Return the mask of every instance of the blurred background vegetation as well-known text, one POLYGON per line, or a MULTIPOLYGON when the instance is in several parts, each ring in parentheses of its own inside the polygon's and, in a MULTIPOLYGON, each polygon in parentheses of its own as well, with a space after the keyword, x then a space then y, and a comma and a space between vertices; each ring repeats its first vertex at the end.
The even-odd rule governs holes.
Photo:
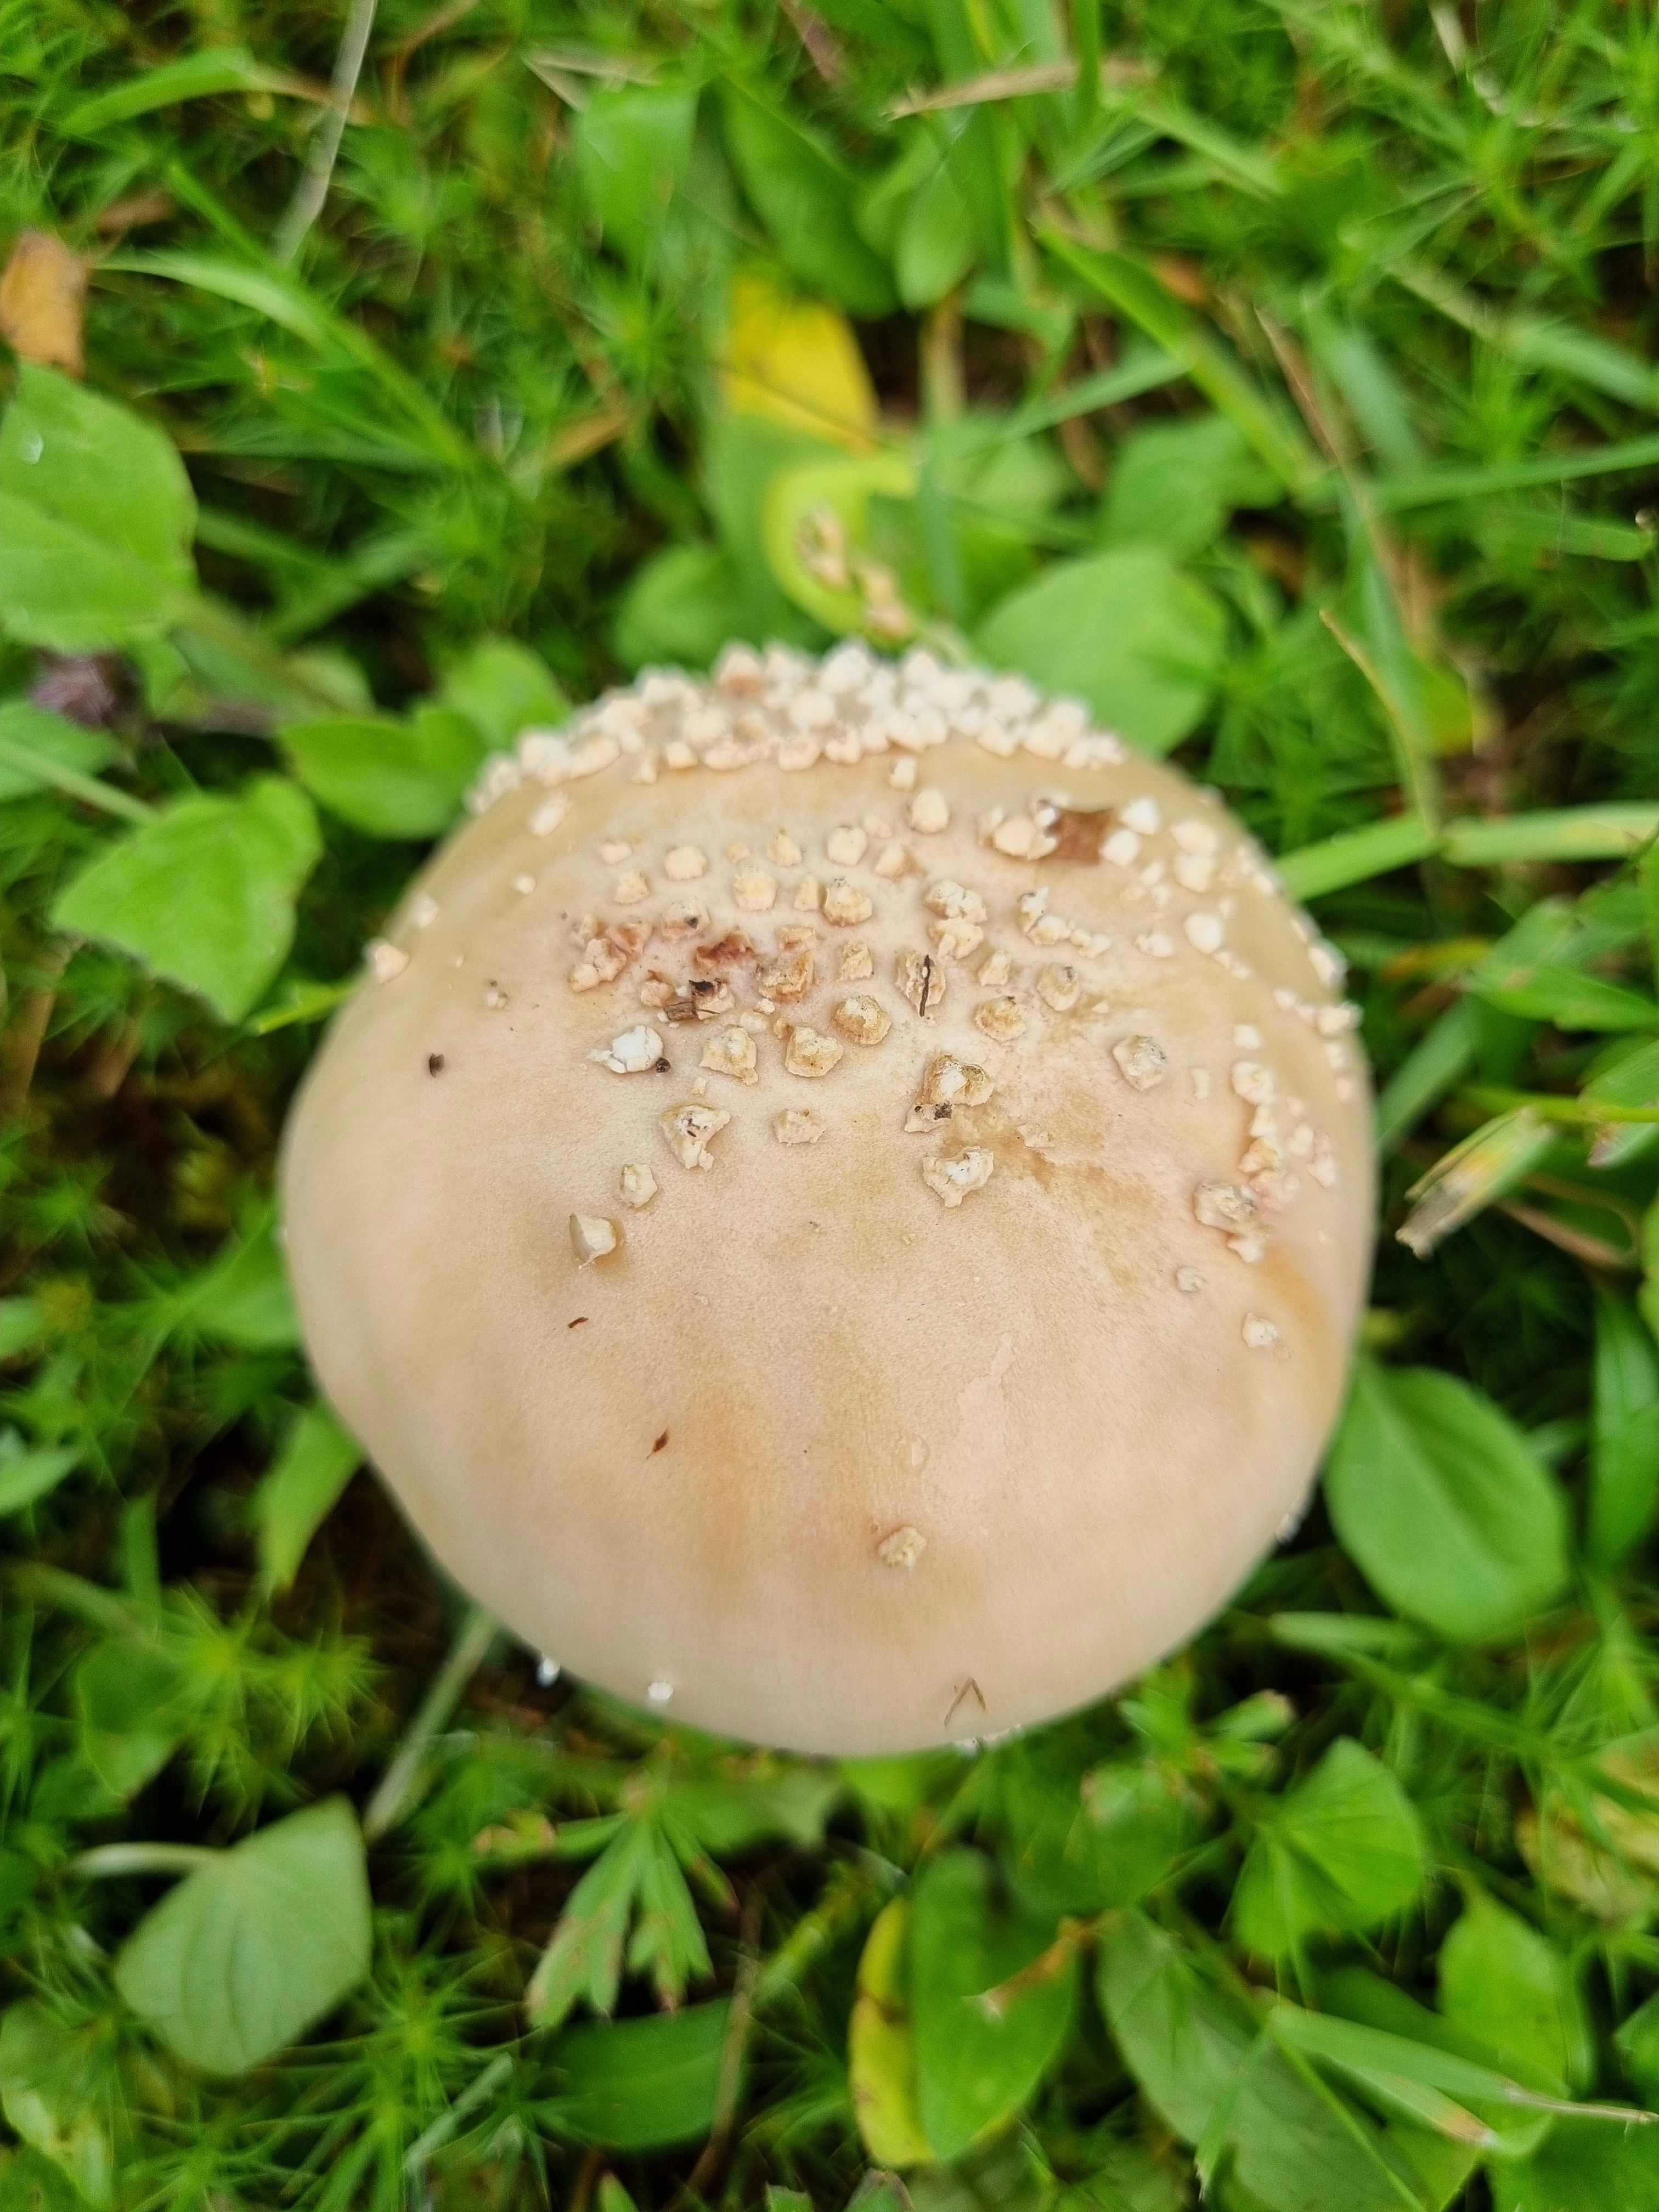
POLYGON ((0 0, 0 937, 6 992, 0 1047, 0 2208, 684 2207, 699 2203, 1176 2212, 1200 2192, 1236 2212, 1639 2212, 1659 2197, 1659 1749, 1651 1528, 1659 1487, 1659 1003, 1656 278, 1659 253, 1659 28, 1614 0, 1423 7, 1337 0, 842 0, 110 5, 0 0), (651 662, 704 666, 728 635, 816 646, 852 634, 1024 669, 1223 791, 1348 958, 1381 1090, 1383 1212, 1364 1365, 1314 1514, 1198 1644, 1117 1700, 1012 1743, 908 1760, 811 1764, 706 1742, 555 1680, 439 1582, 307 1382, 272 1233, 272 1158, 288 1095, 385 912, 489 751, 651 662))

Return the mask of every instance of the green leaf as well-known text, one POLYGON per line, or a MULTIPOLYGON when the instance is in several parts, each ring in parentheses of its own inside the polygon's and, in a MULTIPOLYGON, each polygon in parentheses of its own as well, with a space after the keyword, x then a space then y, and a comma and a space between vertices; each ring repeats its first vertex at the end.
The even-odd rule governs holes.
POLYGON ((56 766, 88 777, 120 759, 120 748, 103 732, 88 729, 22 699, 10 699, 0 703, 0 746, 5 749, 0 759, 0 801, 52 787, 49 773, 32 773, 22 757, 37 757, 46 770, 56 766))
POLYGON ((894 266, 899 297, 905 307, 918 310, 933 305, 961 283, 978 255, 980 229, 947 158, 938 162, 911 197, 900 220, 895 240, 894 266))
POLYGON ((75 1689, 82 1722, 82 1747, 89 1765, 100 1782, 118 1798, 128 1799, 161 1771, 177 1745, 182 1730, 173 1711, 179 1679, 172 1664, 155 1648, 123 1637, 106 1639, 85 1654, 75 1670, 75 1689))
POLYGON ((1300 490, 1314 483, 1325 471, 1322 459, 1292 419, 1264 396, 1231 350, 1218 340, 1197 314, 1174 299, 1151 269, 1126 253, 1091 250, 1050 228, 1040 232, 1044 246, 1066 269, 1183 365, 1193 380, 1223 414, 1234 422, 1254 451, 1289 490, 1300 490))
POLYGON ((575 170, 584 197, 608 240, 637 266, 648 263, 661 234, 670 200, 684 183, 690 169, 698 97, 692 88, 629 85, 597 89, 577 118, 574 137, 575 170))
POLYGON ((0 1299, 0 1359, 9 1359, 38 1346, 48 1334, 50 1325, 46 1308, 39 1297, 17 1297, 0 1299))
POLYGON ((1080 1783, 1070 1761, 1043 1762, 1040 1754, 1006 1756, 1000 1780, 1001 1808, 1008 1836, 1004 1855, 1011 1880, 1023 1899, 1042 1914, 1086 1913, 1133 1904, 1163 1879, 1192 1837, 1193 1814, 1186 1797, 1155 1763, 1115 1763, 1094 1768, 1080 1783))
POLYGON ((888 272, 854 224, 854 179, 808 128, 729 82, 723 88, 722 112, 726 144, 746 196, 767 225, 786 267, 808 290, 828 297, 856 315, 875 319, 891 312, 896 302, 888 272))
POLYGON ((1324 1482, 1326 1505, 1342 1545, 1387 1602, 1454 1641, 1474 1642, 1511 1635, 1562 1589, 1569 1573, 1566 1510, 1559 1486, 1511 1423, 1485 1396, 1459 1379, 1431 1370, 1386 1370, 1364 1360, 1356 1370, 1349 1402, 1329 1456, 1324 1482))
POLYGON ((98 2026, 70 2030, 38 2002, 25 2000, 10 2004, 0 2018, 0 2107, 13 2130, 69 2178, 87 2204, 101 2209, 113 2203, 115 2166, 109 2126, 108 2094, 101 2088, 98 2026))
POLYGON ((82 1448, 75 1445, 29 1449, 15 1428, 0 1430, 0 1516, 21 1511, 54 1489, 79 1463, 82 1456, 82 1448))
POLYGON ((485 636, 446 670, 436 702, 468 717, 491 749, 510 750, 520 734, 528 728, 556 726, 568 718, 570 705, 555 677, 538 654, 513 638, 485 636))
POLYGON ((337 2006, 368 1971, 371 1943, 370 1903, 362 1840, 351 1805, 337 1796, 283 1819, 235 1844, 178 1884, 142 1921, 116 1958, 113 1979, 124 2000, 180 2059, 214 2076, 243 2074, 298 2039, 337 2006))
POLYGON ((1659 1349, 1630 1301, 1598 1283, 1596 1289, 1592 1449, 1587 1549, 1593 1564, 1606 1568, 1615 1566, 1635 1549, 1650 1528, 1659 1496, 1659 1349))
POLYGON ((909 1996, 910 1899, 898 1897, 877 1914, 861 1951, 848 2031, 848 2088, 861 2142, 869 2156, 885 2166, 903 2167, 930 2160, 934 2156, 917 2108, 916 2045, 909 1996))
POLYGON ((1251 1951, 1271 1957, 1291 1951, 1316 1932, 1368 1930, 1396 1916, 1419 1893, 1426 1871, 1426 1843, 1419 1817, 1389 1770, 1350 1737, 1334 1741, 1310 1777, 1285 1796, 1263 1821, 1239 1878, 1231 1908, 1238 1940, 1251 1951))
POLYGON ((1659 2128, 1647 2126, 1620 2133, 1608 2127, 1590 2128, 1565 2123, 1559 2124, 1534 2157, 1501 2168, 1500 2212, 1648 2212, 1659 2204, 1659 2128))
MULTIPOLYGON (((650 1972, 661 2002, 677 2003, 689 1983, 711 1971, 707 1943, 665 1821, 649 1813, 627 1820, 572 1891, 526 1992, 526 2009, 535 2025, 557 2027, 580 1999, 604 2014, 612 2011, 618 1995, 629 1922, 637 1920, 625 1950, 629 1971, 650 1972)), ((690 1862, 703 1866, 689 1839, 684 1839, 690 1862)))
POLYGON ((674 2014, 580 2027, 565 2033, 554 2046, 551 2063, 562 2086, 542 2109, 556 2131, 575 2141, 620 2149, 670 2148, 706 2138, 714 2123, 729 2021, 729 2003, 722 2002, 688 2008, 674 2014))
POLYGON ((249 1350, 271 1350, 297 1346, 301 1340, 298 1318, 284 1259, 276 1240, 273 1218, 265 1218, 242 1237, 228 1240, 206 1267, 184 1287, 168 1322, 169 1328, 186 1328, 201 1335, 249 1350))
POLYGON ((911 1939, 911 1992, 915 2025, 919 2111, 923 2128, 939 2158, 954 2158, 986 2129, 1024 2105, 1057 2053, 1070 2025, 1076 1981, 1074 1958, 1068 1952, 1054 1972, 1038 1975, 993 2009, 984 1996, 1042 1955, 1053 1933, 1042 1921, 1001 1905, 993 1894, 994 1872, 988 1859, 969 1849, 940 1851, 927 1863, 914 1887, 911 1939))
POLYGON ((235 1021, 258 1000, 280 967, 293 939, 295 899, 322 849, 312 807, 302 792, 284 778, 256 778, 235 798, 204 793, 173 800, 148 823, 100 854, 58 897, 52 918, 58 928, 111 943, 172 981, 202 995, 226 1021, 235 1021))
POLYGON ((194 496, 176 451, 162 434, 126 410, 50 369, 24 363, 16 395, 0 425, 0 605, 6 629, 24 641, 62 652, 94 651, 162 628, 191 603, 196 581, 189 550, 194 526, 194 496))
POLYGON ((1442 1945, 1438 1962, 1440 2008, 1446 2018, 1488 2055, 1494 2068, 1527 2085, 1559 2096, 1587 2080, 1593 2065, 1593 2047, 1571 1966, 1528 1922, 1476 1889, 1442 1945))
POLYGON ((1562 1029, 1608 1032, 1628 1032, 1659 1029, 1659 1002, 1595 975, 1585 975, 1569 966, 1541 963, 1528 969, 1524 981, 1504 987, 1489 981, 1485 967, 1469 975, 1468 987, 1474 994, 1500 1010, 1531 1020, 1547 1021, 1562 1029))
POLYGON ((625 1936, 648 1844, 646 1822, 635 1820, 623 1826, 573 1889, 526 1990, 526 2008, 532 2025, 558 2027, 579 2000, 585 2000, 593 2010, 609 2015, 620 1988, 625 1936))
POLYGON ((301 781, 326 807, 370 836, 416 840, 439 834, 452 824, 487 750, 480 732, 470 717, 452 709, 430 706, 419 708, 408 724, 364 716, 337 716, 287 725, 281 739, 301 781))
POLYGON ((678 2003, 690 1982, 705 1978, 712 1972, 711 1960, 693 1898, 668 1836, 653 1822, 640 1867, 635 1926, 628 1946, 627 1960, 629 1972, 649 1974, 659 2002, 671 2007, 678 2003))
POLYGON ((1097 1976, 1101 2006, 1128 2069, 1161 2118, 1182 2141, 1194 2144, 1202 2138, 1249 2051, 1256 2029, 1248 2015, 1218 1995, 1200 1978, 1180 1944, 1138 1912, 1127 1913, 1109 1922, 1098 1938, 1097 1976))
POLYGON ((301 1410, 289 1427, 278 1457, 260 1482, 252 1500, 251 1515, 257 1534, 260 1568, 269 1587, 280 1590, 289 1587, 312 1539, 363 1460, 362 1448, 326 1407, 318 1404, 301 1410))
POLYGON ((1178 560, 1211 544, 1237 506, 1275 504, 1281 493, 1278 480, 1255 460, 1237 426, 1222 415, 1213 414, 1171 424, 1158 424, 1139 430, 1126 441, 1115 461, 1103 508, 1102 535, 1109 544, 1156 546, 1178 560))
POLYGON ((1245 2064, 1226 2129, 1229 2173, 1248 2203, 1273 2212, 1433 2212, 1461 2187, 1474 2161, 1470 2148, 1443 2143, 1419 2128, 1378 2124, 1264 2038, 1245 2064))
POLYGON ((665 1816, 671 1816, 677 1833, 684 1832, 705 1850, 730 1857, 764 1842, 783 1841, 806 1848, 821 1842, 826 1820, 843 1790, 834 1770, 792 1762, 769 1772, 747 1759, 729 1774, 702 1774, 671 1782, 662 1801, 665 1816))
POLYGON ((994 665, 1018 669, 1049 690, 1082 695, 1103 723, 1147 753, 1162 756, 1188 733, 1206 709, 1226 644, 1226 619, 1220 604, 1205 586, 1178 572, 1161 551, 1127 550, 1055 563, 994 609, 977 633, 979 649, 994 665))
POLYGON ((865 551, 868 512, 872 499, 908 500, 916 492, 916 472, 908 458, 896 452, 884 451, 857 457, 843 453, 804 462, 781 471, 769 485, 762 511, 762 538, 773 577, 793 602, 833 633, 846 634, 871 626, 871 600, 859 584, 856 558, 865 551), (851 556, 846 577, 828 583, 812 572, 803 557, 803 535, 811 517, 832 513, 842 526, 851 556))
POLYGON ((614 623, 613 641, 619 660, 631 671, 650 663, 667 663, 695 670, 708 668, 729 638, 760 644, 772 634, 766 610, 749 605, 743 580, 726 554, 713 545, 684 544, 668 547, 637 568, 623 596, 614 623))
POLYGON ((243 47, 216 45, 143 72, 78 102, 56 126, 69 137, 92 137, 112 125, 185 100, 229 93, 282 94, 295 91, 295 79, 262 65, 243 47))

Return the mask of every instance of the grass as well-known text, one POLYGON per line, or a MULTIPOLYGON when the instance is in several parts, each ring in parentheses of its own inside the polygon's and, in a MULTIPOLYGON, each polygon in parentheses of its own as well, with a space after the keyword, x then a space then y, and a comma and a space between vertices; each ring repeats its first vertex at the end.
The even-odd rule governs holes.
MULTIPOLYGON (((1659 647, 1651 483, 1659 464, 1659 28, 1613 0, 1436 10, 1208 0, 1059 11, 1028 0, 593 6, 382 0, 320 213, 282 258, 347 20, 337 7, 0 4, 0 246, 40 228, 87 258, 87 381, 165 434, 189 467, 200 594, 155 635, 67 656, 0 602, 0 695, 42 698, 106 743, 28 772, 0 750, 0 1496, 11 1504, 0 1587, 0 2205, 645 2208, 864 2199, 1173 2212, 1206 2177, 1234 2211, 1455 2203, 1474 2212, 1631 2212, 1659 2201, 1651 2136, 1523 2101, 1659 2097, 1659 1814, 1651 1524, 1659 1482, 1655 1010, 1659 647), (276 1139, 325 1012, 422 849, 326 809, 287 966, 224 1018, 127 953, 145 934, 53 926, 64 890, 141 813, 283 769, 276 726, 328 708, 459 700, 481 637, 530 647, 513 680, 585 698, 647 659, 706 658, 727 624, 823 642, 824 605, 759 545, 759 489, 791 457, 844 455, 732 403, 734 278, 845 314, 915 493, 874 502, 869 542, 925 636, 956 653, 1023 582, 1107 546, 1176 567, 1215 611, 1218 644, 1176 755, 1245 817, 1347 956, 1382 1097, 1382 1208, 1366 1370, 1322 1505, 1196 1644, 1117 1702, 980 1755, 817 1767, 700 1742, 558 1680, 441 1586, 376 1485, 319 1426, 268 1238, 276 1139), (362 1814, 373 1923, 321 1937, 328 2007, 260 2051, 236 2004, 301 1976, 294 1926, 260 1890, 247 1925, 276 1964, 189 1968, 184 2013, 250 2046, 237 2070, 204 2070, 119 1961, 175 1877, 338 1794, 362 1814), (977 2109, 957 2048, 993 1983, 1006 2000, 977 2109), (1001 2124, 939 2166, 906 2152, 915 2059, 931 2134, 1001 2124), (1421 1260, 1395 1238, 1426 1176, 1443 1234, 1421 1260), (887 1981, 869 1931, 902 1898, 911 1920, 887 1981), (1467 1593, 1490 1569, 1503 1602, 1477 1622, 1467 1593)), ((799 399, 803 365, 784 349, 763 375, 799 399)))

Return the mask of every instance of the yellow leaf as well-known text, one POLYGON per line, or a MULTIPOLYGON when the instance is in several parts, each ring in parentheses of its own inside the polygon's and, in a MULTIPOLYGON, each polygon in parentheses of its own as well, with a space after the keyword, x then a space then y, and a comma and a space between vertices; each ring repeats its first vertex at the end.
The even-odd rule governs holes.
POLYGON ((872 450, 878 416, 876 396, 852 328, 843 314, 823 303, 790 298, 758 276, 736 277, 731 289, 727 331, 721 369, 721 393, 729 410, 763 416, 859 453, 872 450))
POLYGON ((87 279, 84 264, 53 233, 27 229, 18 236, 0 280, 0 334, 22 360, 80 375, 84 373, 83 315, 87 279))
POLYGON ((886 1905, 873 1923, 861 1954, 848 2033, 849 2083, 859 2131, 870 2158, 896 2169, 933 2160, 934 2154, 921 2124, 917 2101, 915 2047, 904 1983, 909 1905, 901 1898, 886 1905))

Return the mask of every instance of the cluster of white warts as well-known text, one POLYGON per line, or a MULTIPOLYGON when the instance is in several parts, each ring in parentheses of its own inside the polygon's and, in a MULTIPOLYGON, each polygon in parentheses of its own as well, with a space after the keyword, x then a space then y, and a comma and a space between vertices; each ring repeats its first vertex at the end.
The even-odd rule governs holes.
MULTIPOLYGON (((1022 678, 945 668, 923 649, 891 664, 849 642, 819 662, 785 647, 728 647, 708 684, 659 671, 580 713, 565 732, 526 731, 514 754, 490 757, 468 802, 475 813, 527 784, 550 791, 528 819, 532 835, 548 836, 569 816, 566 787, 631 759, 630 781, 646 785, 700 768, 725 774, 767 762, 787 772, 887 754, 904 827, 876 812, 827 833, 822 875, 808 868, 787 885, 773 870, 802 870, 806 853, 781 829, 761 857, 741 844, 726 848, 731 904, 744 916, 773 912, 785 895, 799 921, 779 926, 772 956, 755 952, 757 1006, 738 1012, 726 975, 710 971, 690 988, 647 969, 640 1004, 671 1020, 728 1018, 702 1052, 702 1068, 747 1085, 759 1079, 757 1039, 770 1032, 782 1042, 784 1069, 805 1079, 822 1079, 854 1046, 878 1045, 892 1024, 878 999, 857 991, 841 998, 822 1032, 778 1007, 815 986, 818 922, 849 932, 874 915, 875 898, 851 872, 865 866, 881 885, 926 867, 912 843, 946 831, 952 812, 944 792, 920 779, 921 757, 951 738, 967 737, 997 758, 1023 755, 1075 772, 1122 766, 1132 757, 1117 737, 1092 729, 1079 702, 1044 698, 1022 678)), ((1097 856, 1121 876, 1119 904, 1146 910, 1133 949, 1160 962, 1188 949, 1243 980, 1251 972, 1226 940, 1239 890, 1277 896, 1280 889, 1258 850, 1197 815, 1165 825, 1157 801, 1142 796, 1112 811, 1097 856), (1206 902, 1174 918, 1182 893, 1206 902)), ((1251 1111, 1237 1182, 1201 1182, 1194 1194, 1194 1215, 1247 1265, 1266 1256, 1267 1218, 1292 1201, 1299 1168, 1326 1188, 1337 1180, 1334 1149, 1295 1096, 1280 1097, 1256 1028, 1236 1027, 1230 1088, 1251 1111)), ((901 952, 893 981, 921 1015, 937 1011, 960 968, 986 993, 972 1018, 995 1043, 1010 1044, 1026 1030, 1009 953, 988 945, 985 900, 948 878, 932 878, 922 893, 933 953, 901 952)), ((711 863, 698 846, 681 843, 660 856, 669 902, 653 920, 582 918, 569 985, 579 994, 616 981, 642 957, 653 934, 686 945, 720 928, 696 892, 711 863)), ((1037 861, 1058 848, 1066 800, 1039 793, 1022 812, 994 808, 975 820, 979 842, 1012 860, 1037 861)), ((988 1072, 943 1053, 927 1064, 904 1127, 924 1132, 992 1095, 988 1072)), ((695 1094, 659 1117, 665 1143, 683 1169, 708 1169, 711 1141, 731 1120, 698 1077, 695 1094)), ((1308 1000, 1280 987, 1274 1003, 1320 1035, 1339 1102, 1354 1095, 1346 1035, 1357 1010, 1308 1000)), ((1046 887, 1016 900, 1012 921, 1032 946, 1097 957, 1112 941, 1052 913, 1046 887)), ((990 1180, 993 1154, 973 1146, 921 1160, 923 1181, 951 1208, 990 1180)), ((663 1065, 662 1034, 644 1019, 589 1056, 617 1075, 643 1073, 663 1065)), ((1164 1081, 1170 1061, 1153 1036, 1121 1036, 1110 1049, 1124 1082, 1144 1093, 1164 1081)), ((605 840, 599 857, 617 867, 612 903, 637 909, 659 890, 625 841, 605 840)), ((1036 969, 1035 992, 1053 1014, 1070 1013, 1088 988, 1071 961, 1051 960, 1036 969)), ((617 1250, 620 1230, 605 1216, 572 1214, 572 1249, 583 1266, 617 1250)), ((785 1146, 816 1143, 826 1125, 811 1108, 787 1108, 774 1118, 774 1136, 785 1146)), ((914 1569, 927 1540, 908 1526, 884 1537, 876 1553, 884 1565, 914 1569)), ((1293 912, 1315 977, 1327 988, 1340 979, 1340 958, 1293 912)), ((618 1197, 635 1210, 650 1204, 659 1187, 648 1165, 630 1162, 620 1171, 618 1197)), ((842 939, 835 981, 855 984, 874 975, 871 948, 853 935, 842 939)), ((410 952, 382 939, 368 949, 373 974, 389 982, 409 966, 410 952)), ((1280 1334, 1270 1319, 1248 1313, 1241 1331, 1248 1348, 1271 1349, 1280 1334)), ((1175 1286, 1189 1294, 1204 1289, 1200 1271, 1178 1267, 1175 1286)), ((417 929, 438 917, 427 896, 410 910, 417 929)), ((1188 1070, 1195 1098, 1210 1095, 1209 1071, 1188 1070)), ((507 995, 490 982, 485 1005, 505 1008, 507 995)), ((520 873, 514 890, 532 891, 536 877, 520 873)))

